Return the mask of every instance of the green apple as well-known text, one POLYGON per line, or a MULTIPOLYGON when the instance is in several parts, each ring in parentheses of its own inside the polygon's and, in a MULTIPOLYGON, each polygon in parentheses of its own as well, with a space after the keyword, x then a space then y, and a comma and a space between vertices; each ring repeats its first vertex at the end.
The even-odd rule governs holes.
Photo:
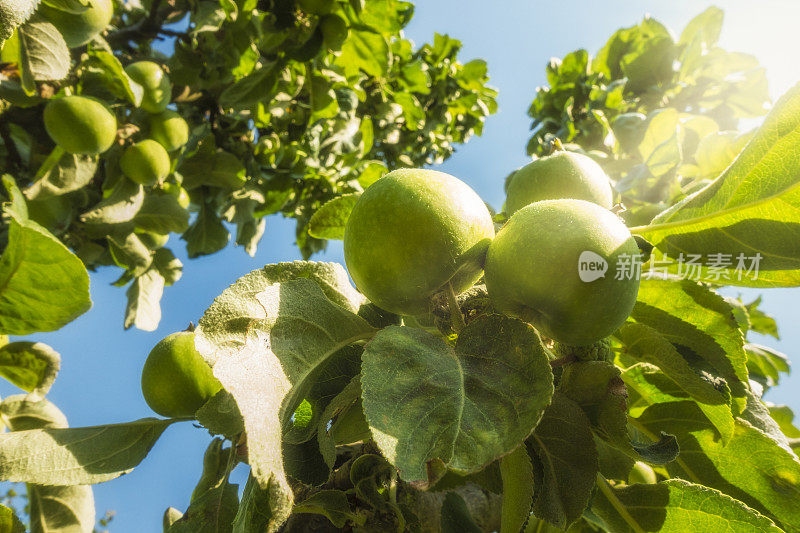
POLYGON ((149 120, 149 137, 161 144, 167 151, 171 152, 177 150, 182 147, 188 142, 189 134, 189 128, 187 123, 177 112, 170 110, 166 110, 161 113, 150 115, 149 120))
POLYGON ((148 356, 142 372, 141 385, 144 398, 152 410, 165 417, 193 417, 196 411, 223 387, 213 375, 211 367, 206 363, 195 347, 195 334, 191 332, 179 332, 167 336, 154 347, 148 356))
POLYGON ((169 77, 158 64, 150 61, 140 61, 128 65, 125 70, 132 80, 143 87, 144 92, 140 107, 147 112, 157 114, 163 112, 166 108, 170 101, 172 86, 169 77))
POLYGON ((346 22, 340 15, 332 14, 324 17, 320 24, 324 44, 331 51, 340 50, 348 36, 349 29, 346 22))
POLYGON ((86 44, 95 36, 104 30, 110 23, 114 12, 112 0, 88 0, 89 8, 81 13, 71 13, 51 7, 43 3, 37 11, 56 27, 64 38, 69 48, 75 48, 86 44))
POLYGON ((169 155, 162 145, 151 139, 146 139, 127 148, 120 159, 120 168, 127 177, 137 183, 147 186, 151 186, 167 177, 171 168, 169 155))
POLYGON ((657 483, 657 477, 655 471, 648 465, 642 462, 636 461, 628 477, 628 483, 631 484, 639 483, 644 484, 653 484, 657 483))
POLYGON ((68 96, 60 98, 51 99, 45 107, 43 115, 45 128, 50 137, 63 149, 69 153, 92 155, 103 153, 110 148, 116 138, 117 130, 117 122, 115 116, 101 103, 93 99, 79 96, 68 96))
POLYGON ((410 315, 419 314, 428 311, 431 297, 450 283, 457 294, 475 284, 481 274, 481 265, 485 250, 495 233, 492 218, 481 198, 465 183, 445 173, 429 170, 402 169, 391 172, 368 187, 356 203, 346 225, 344 240, 344 255, 348 270, 358 289, 370 300, 381 308, 399 314, 410 315))
POLYGON ((517 211, 499 232, 489 247, 485 267, 485 280, 490 299, 499 311, 531 323, 544 335, 560 343, 578 346, 589 345, 611 334, 625 322, 636 301, 639 283, 636 267, 640 264, 639 247, 627 228, 617 216, 596 204, 582 200, 562 199, 537 202, 517 211))
POLYGON ((538 159, 519 169, 510 178, 506 193, 505 211, 509 215, 530 204, 541 200, 574 198, 593 202, 608 209, 612 207, 613 195, 609 179, 601 167, 593 160, 587 156, 573 152, 559 151, 551 155, 538 159))

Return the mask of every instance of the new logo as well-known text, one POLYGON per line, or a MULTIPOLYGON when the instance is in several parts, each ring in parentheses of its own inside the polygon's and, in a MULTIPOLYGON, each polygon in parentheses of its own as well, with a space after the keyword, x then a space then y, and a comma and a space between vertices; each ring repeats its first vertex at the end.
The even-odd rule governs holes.
POLYGON ((608 269, 608 263, 603 257, 594 252, 586 250, 582 252, 579 258, 578 265, 578 271, 580 279, 584 282, 591 282, 603 277, 604 277, 608 269))

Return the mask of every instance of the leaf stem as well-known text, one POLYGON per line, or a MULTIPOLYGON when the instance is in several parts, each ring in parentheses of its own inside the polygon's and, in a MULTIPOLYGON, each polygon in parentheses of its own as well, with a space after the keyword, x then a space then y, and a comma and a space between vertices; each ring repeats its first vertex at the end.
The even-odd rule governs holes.
POLYGON ((645 533, 641 526, 636 521, 625 508, 622 503, 617 497, 612 488, 604 476, 598 472, 597 475, 597 484, 601 491, 606 497, 614 508, 635 533, 645 533))
POLYGON ((451 282, 448 280, 446 287, 448 304, 449 304, 451 319, 451 323, 454 330, 458 333, 466 326, 465 320, 463 315, 461 312, 455 292, 451 282))

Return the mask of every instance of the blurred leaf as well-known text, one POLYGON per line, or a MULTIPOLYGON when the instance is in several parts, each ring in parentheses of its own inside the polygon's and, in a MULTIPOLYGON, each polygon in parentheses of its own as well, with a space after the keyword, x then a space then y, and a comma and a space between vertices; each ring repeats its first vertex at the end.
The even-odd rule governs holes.
POLYGON ((0 349, 0 375, 18 387, 28 392, 36 391, 39 396, 45 396, 52 385, 60 368, 60 354, 47 345, 42 343, 25 341, 18 341, 3 345, 0 349))
POLYGON ((634 229, 675 261, 696 253, 703 268, 698 273, 702 280, 738 285, 768 287, 797 285, 800 268, 800 250, 793 236, 798 222, 795 207, 800 204, 795 187, 798 173, 792 165, 800 160, 795 155, 794 135, 800 123, 800 86, 793 88, 782 97, 745 149, 720 177, 706 187, 692 194, 655 218, 651 225, 634 229), (746 272, 755 258, 737 266, 739 260, 751 257, 758 258, 755 272, 746 272), (721 268, 711 269, 715 258, 721 260, 721 268))

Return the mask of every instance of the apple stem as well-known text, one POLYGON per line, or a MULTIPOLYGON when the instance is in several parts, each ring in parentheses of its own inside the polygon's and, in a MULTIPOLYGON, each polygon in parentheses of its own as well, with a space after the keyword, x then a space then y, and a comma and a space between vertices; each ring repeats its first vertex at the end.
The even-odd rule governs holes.
POLYGON ((553 142, 552 143, 553 153, 566 151, 564 147, 559 138, 555 138, 553 142))
POLYGON ((455 292, 451 282, 449 280, 446 287, 447 293, 447 297, 450 311, 452 327, 458 334, 466 325, 463 314, 461 312, 455 292))

